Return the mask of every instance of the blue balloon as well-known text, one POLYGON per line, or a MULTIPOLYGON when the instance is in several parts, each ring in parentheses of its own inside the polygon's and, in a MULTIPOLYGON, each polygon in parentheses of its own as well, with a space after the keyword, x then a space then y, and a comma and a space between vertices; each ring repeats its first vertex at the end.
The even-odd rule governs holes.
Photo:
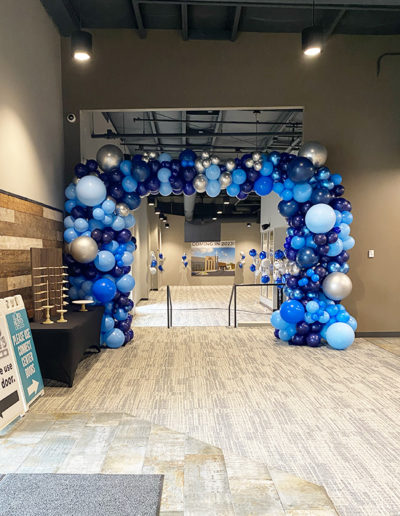
POLYGON ((342 221, 347 224, 351 224, 353 221, 353 216, 351 212, 347 211, 343 211, 342 213, 341 211, 342 217, 342 221))
POLYGON ((79 299, 78 289, 74 286, 72 286, 69 288, 68 295, 71 300, 75 300, 79 299))
POLYGON ((67 200, 64 204, 65 211, 68 213, 72 213, 71 212, 76 205, 77 205, 77 201, 74 199, 69 199, 71 200, 67 200))
POLYGON ((293 191, 289 189, 285 189, 281 192, 281 196, 284 201, 291 201, 289 200, 293 199, 293 191))
POLYGON ((97 269, 102 272, 106 272, 111 270, 115 265, 115 258, 113 254, 109 251, 99 251, 94 261, 94 263, 97 269))
POLYGON ((88 230, 89 228, 89 226, 88 221, 82 218, 77 218, 74 223, 74 227, 77 232, 82 233, 88 230))
POLYGON ((343 243, 343 250, 349 250, 353 248, 355 244, 355 240, 353 237, 349 236, 348 238, 342 241, 343 243))
POLYGON ((109 215, 113 213, 116 207, 116 203, 113 201, 109 199, 108 199, 103 202, 101 207, 104 212, 104 213, 109 215))
POLYGON ((302 303, 296 300, 288 300, 283 303, 280 309, 280 313, 282 318, 288 323, 295 324, 303 320, 304 320, 305 311, 302 303))
POLYGON ((311 232, 316 233, 325 233, 329 231, 334 227, 336 220, 336 216, 334 211, 332 207, 326 204, 321 203, 313 206, 307 211, 305 218, 305 222, 307 227, 311 232))
POLYGON ((261 176, 255 181, 254 186, 254 190, 258 195, 263 196, 267 195, 271 192, 273 187, 273 183, 272 179, 268 176, 262 175, 264 176, 261 176))
POLYGON ((158 160, 160 163, 170 161, 172 160, 172 157, 167 153, 161 153, 158 158, 158 160))
POLYGON ((120 330, 117 328, 115 328, 105 334, 105 342, 108 347, 113 348, 117 348, 121 347, 124 343, 125 339, 124 333, 120 330))
POLYGON ((334 185, 337 185, 341 184, 342 180, 342 176, 338 174, 332 174, 330 178, 334 185))
POLYGON ((72 242, 74 239, 78 237, 78 234, 74 228, 70 227, 71 228, 67 228, 64 232, 64 240, 68 243, 72 242))
POLYGON ((209 180, 207 184, 206 191, 209 197, 215 197, 219 195, 221 191, 221 186, 218 180, 209 180))
POLYGON ((93 284, 92 291, 93 295, 102 303, 106 303, 112 300, 117 292, 116 287, 114 282, 109 279, 103 277, 98 280, 93 284))
POLYGON ((116 231, 120 231, 125 228, 125 222, 124 218, 118 215, 115 218, 111 225, 112 229, 116 231))
POLYGON ((338 350, 342 350, 347 348, 354 342, 355 336, 353 328, 348 324, 341 322, 336 322, 329 326, 326 332, 326 339, 329 345, 333 348, 338 350))
POLYGON ((74 184, 72 183, 70 183, 65 189, 65 197, 68 199, 75 199, 76 197, 76 188, 74 184))
POLYGON ((226 189, 227 194, 231 197, 236 197, 240 192, 240 187, 239 185, 235 183, 231 183, 226 189))
POLYGON ((93 282, 89 280, 85 280, 81 285, 81 288, 85 294, 89 294, 92 292, 93 282))
POLYGON ((127 229, 132 227, 135 226, 136 222, 136 221, 135 217, 131 214, 128 214, 125 218, 124 216, 125 228, 127 229))
POLYGON ((64 226, 66 229, 74 227, 74 218, 72 216, 68 216, 64 218, 64 226))
POLYGON ((128 266, 132 264, 134 260, 133 256, 131 252, 125 251, 122 256, 121 259, 122 262, 124 266, 128 266))
POLYGON ((172 191, 172 187, 169 182, 161 182, 160 184, 159 193, 163 196, 167 196, 171 195, 172 191))
POLYGON ((134 210, 138 208, 141 202, 141 198, 140 197, 136 192, 131 192, 133 193, 127 193, 123 198, 123 202, 125 202, 131 210, 134 210))
POLYGON ((124 160, 120 163, 119 167, 121 171, 125 176, 129 176, 131 174, 132 168, 132 161, 130 160, 124 160))
POLYGON ((312 266, 317 264, 319 260, 318 254, 312 248, 308 247, 302 247, 298 252, 296 256, 296 262, 299 267, 303 268, 307 268, 312 267, 312 266))
POLYGON ((293 200, 289 200, 291 201, 280 201, 278 205, 278 210, 280 214, 284 217, 290 217, 294 215, 298 212, 299 206, 297 202, 293 200))
POLYGON ((357 322, 355 318, 351 316, 350 315, 348 322, 347 320, 347 324, 354 330, 352 331, 356 331, 357 327, 357 322))
POLYGON ((165 167, 158 169, 157 176, 158 178, 161 183, 166 183, 168 182, 171 175, 171 170, 165 167))
POLYGON ((119 291, 124 293, 128 293, 129 292, 133 289, 135 285, 135 281, 133 277, 128 274, 126 274, 117 280, 116 285, 119 291))
POLYGON ((105 213, 103 209, 98 207, 93 209, 92 215, 94 219, 99 221, 103 221, 105 217, 105 213))
POLYGON ((127 176, 122 180, 122 186, 125 192, 132 193, 130 192, 136 191, 138 183, 137 182, 131 175, 127 176))
POLYGON ((106 187, 103 181, 99 178, 95 176, 91 175, 86 176, 82 177, 76 186, 76 195, 79 201, 85 205, 90 206, 94 206, 98 205, 104 201, 106 197, 107 193, 106 187))
POLYGON ((295 201, 303 203, 308 201, 310 199, 312 192, 312 186, 308 183, 297 183, 293 188, 293 197, 295 201))
POLYGON ((263 176, 269 176, 273 171, 273 163, 269 161, 263 161, 263 163, 260 173, 263 176))
POLYGON ((304 157, 296 157, 289 162, 287 169, 287 173, 289 178, 295 183, 302 183, 308 181, 314 174, 315 170, 313 165, 311 161, 304 157))
POLYGON ((115 323, 114 324, 114 320, 111 316, 107 315, 103 315, 102 320, 101 327, 101 331, 103 332, 107 332, 111 331, 114 327, 115 323))
POLYGON ((319 303, 315 301, 311 301, 307 303, 306 308, 307 312, 312 314, 318 312, 318 311, 320 308, 319 303))
POLYGON ((119 308, 115 311, 114 316, 114 318, 119 321, 122 321, 127 319, 128 318, 128 314, 124 309, 120 308, 119 308))
POLYGON ((205 171, 206 175, 209 180, 217 180, 219 177, 221 172, 220 171, 220 167, 217 165, 211 164, 205 171))
POLYGON ((246 172, 242 169, 238 168, 240 169, 235 169, 232 173, 232 180, 234 184, 240 185, 244 183, 246 181, 247 177, 246 172))
POLYGON ((329 250, 327 254, 327 256, 333 257, 338 255, 342 252, 343 248, 343 244, 342 240, 338 239, 335 243, 331 244, 329 244, 329 250))
POLYGON ((142 161, 138 161, 133 163, 132 170, 132 176, 138 183, 146 181, 149 178, 150 174, 150 168, 148 164, 146 162, 142 161))
POLYGON ((294 249, 298 250, 305 246, 305 241, 304 237, 294 236, 292 239, 290 244, 294 249))
POLYGON ((287 328, 290 324, 284 320, 281 315, 279 310, 277 310, 272 313, 270 320, 271 324, 277 329, 281 330, 287 328))
POLYGON ((118 242, 114 240, 112 240, 112 241, 108 243, 103 245, 104 250, 110 251, 111 253, 115 254, 119 246, 118 242))
POLYGON ((339 238, 345 241, 350 234, 350 226, 347 224, 342 222, 339 226, 340 229, 339 238))

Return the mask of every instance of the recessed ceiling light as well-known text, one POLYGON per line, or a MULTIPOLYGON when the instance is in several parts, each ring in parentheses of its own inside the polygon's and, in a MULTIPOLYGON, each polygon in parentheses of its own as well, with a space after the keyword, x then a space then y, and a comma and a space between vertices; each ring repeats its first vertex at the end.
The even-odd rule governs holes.
POLYGON ((71 36, 71 46, 72 54, 75 60, 80 61, 85 61, 89 60, 92 56, 92 35, 88 32, 80 30, 72 33, 71 36))
POLYGON ((230 202, 228 198, 225 198, 223 202, 224 205, 229 205, 230 203, 230 202))

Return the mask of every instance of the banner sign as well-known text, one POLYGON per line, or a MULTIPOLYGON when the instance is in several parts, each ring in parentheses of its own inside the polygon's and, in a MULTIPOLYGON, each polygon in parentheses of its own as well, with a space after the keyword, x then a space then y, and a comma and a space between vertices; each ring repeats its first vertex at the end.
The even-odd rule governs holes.
POLYGON ((5 427, 15 419, 25 413, 26 409, 24 402, 23 392, 17 365, 15 359, 13 348, 9 334, 4 311, 5 311, 4 301, 0 299, 0 430, 5 427))
POLYGON ((235 260, 235 241, 221 241, 219 242, 192 242, 191 247, 191 276, 234 276, 236 263, 235 260))

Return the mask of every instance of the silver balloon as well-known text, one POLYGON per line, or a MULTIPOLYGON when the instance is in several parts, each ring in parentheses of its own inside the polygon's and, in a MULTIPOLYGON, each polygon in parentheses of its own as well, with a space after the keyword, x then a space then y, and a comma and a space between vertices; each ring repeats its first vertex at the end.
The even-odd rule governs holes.
POLYGON ((299 275, 301 271, 297 264, 295 262, 291 262, 288 267, 290 272, 290 274, 295 276, 299 275))
POLYGON ((157 156, 156 152, 152 151, 150 152, 149 153, 149 157, 151 160, 155 160, 157 156))
POLYGON ((260 161, 256 161, 258 162, 255 162, 253 168, 255 169, 253 170, 259 171, 261 170, 263 165, 262 164, 260 161))
POLYGON ((92 262, 96 258, 98 251, 98 246, 96 242, 93 238, 86 236, 80 236, 73 240, 70 247, 71 255, 77 262, 82 263, 87 263, 92 262))
POLYGON ((226 167, 227 171, 232 171, 236 168, 236 164, 234 160, 232 159, 228 159, 226 163, 226 167))
POLYGON ((217 156, 216 155, 212 155, 211 158, 211 163, 215 165, 218 165, 220 162, 220 158, 217 156))
POLYGON ((248 168, 252 168, 254 164, 254 163, 253 159, 249 158, 245 161, 245 166, 248 168))
POLYGON ((80 180, 80 178, 76 177, 75 176, 72 180, 72 183, 75 185, 77 185, 80 180))
POLYGON ((211 165, 211 161, 208 157, 207 159, 203 159, 202 164, 205 169, 209 167, 211 165))
POLYGON ((197 172, 202 173, 203 173, 205 169, 202 163, 202 160, 200 159, 196 159, 194 165, 197 172))
POLYGON ((122 152, 120 148, 114 145, 109 144, 103 146, 97 151, 96 158, 100 168, 105 172, 110 171, 115 168, 118 168, 120 164, 124 157, 122 152))
POLYGON ((340 272, 334 272, 327 275, 322 284, 322 288, 325 295, 330 299, 335 301, 339 301, 351 294, 352 288, 352 282, 350 278, 345 274, 340 272))
POLYGON ((208 181, 205 175, 203 174, 199 174, 194 178, 193 182, 193 186, 197 193, 204 193, 206 190, 206 186, 207 188, 208 181))
POLYGON ((224 189, 228 187, 232 182, 232 177, 230 172, 224 172, 220 174, 219 181, 222 189, 224 189))
POLYGON ((126 217, 130 212, 129 206, 125 203, 118 203, 116 206, 116 210, 119 215, 123 217, 126 217))
POLYGON ((315 166, 319 167, 325 164, 328 154, 327 150, 325 146, 318 142, 310 141, 311 142, 306 142, 301 145, 298 155, 304 157, 308 158, 315 166))
POLYGON ((154 267, 150 267, 150 273, 151 275, 155 275, 157 273, 157 269, 154 267))
POLYGON ((203 151, 201 155, 201 157, 204 161, 204 159, 208 159, 210 157, 210 153, 206 151, 203 151))
POLYGON ((257 151, 252 153, 252 157, 253 161, 260 161, 261 159, 261 153, 257 151))

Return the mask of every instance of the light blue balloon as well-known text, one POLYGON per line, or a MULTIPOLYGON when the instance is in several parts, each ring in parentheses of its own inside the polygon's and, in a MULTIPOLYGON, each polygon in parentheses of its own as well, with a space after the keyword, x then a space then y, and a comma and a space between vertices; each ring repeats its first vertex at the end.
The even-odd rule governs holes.
POLYGON ((260 169, 260 174, 264 176, 268 176, 269 175, 273 172, 273 167, 274 169, 272 162, 271 162, 264 160, 263 163, 261 171, 260 169))
POLYGON ((298 236, 294 236, 291 241, 291 247, 293 247, 295 249, 300 249, 305 246, 305 239, 302 237, 298 236))
POLYGON ((101 331, 103 332, 107 332, 111 331, 114 327, 115 323, 114 324, 114 320, 111 316, 107 315, 103 315, 102 320, 101 327, 101 331))
POLYGON ((319 308, 319 303, 315 301, 309 301, 306 306, 306 308, 307 312, 312 314, 318 312, 319 308))
POLYGON ((126 250, 130 252, 134 252, 136 249, 136 245, 131 241, 129 241, 126 245, 126 250))
POLYGON ((161 153, 158 158, 158 161, 161 163, 167 161, 171 161, 172 159, 172 157, 167 153, 161 153))
POLYGON ((172 187, 169 182, 161 182, 160 184, 159 191, 162 196, 167 196, 171 195, 172 191, 172 187))
POLYGON ((109 251, 104 250, 100 251, 99 251, 94 261, 96 267, 99 271, 104 272, 110 271, 115 265, 115 258, 113 254, 109 251))
POLYGON ((329 244, 329 250, 327 254, 327 256, 333 257, 338 255, 342 252, 343 248, 343 244, 341 240, 339 238, 335 243, 329 244))
POLYGON ((353 328, 349 324, 341 322, 336 322, 327 329, 326 335, 326 339, 329 345, 333 348, 338 350, 342 350, 347 348, 354 342, 355 336, 353 328))
POLYGON ((103 209, 98 207, 94 209, 93 210, 92 215, 95 220, 103 221, 105 217, 105 213, 103 209))
POLYGON ((116 206, 115 202, 109 199, 106 199, 102 204, 101 206, 105 214, 109 215, 113 213, 116 207, 116 206))
POLYGON ((346 240, 343 240, 343 249, 347 251, 353 248, 355 244, 355 240, 353 237, 349 236, 346 240))
POLYGON ((332 182, 336 185, 337 185, 341 184, 342 180, 342 176, 338 174, 332 174, 330 178, 332 182))
POLYGON ((306 245, 306 247, 310 247, 314 249, 318 247, 317 246, 314 241, 312 235, 310 235, 305 239, 306 245))
POLYGON ((226 189, 227 194, 231 197, 235 197, 239 194, 240 190, 240 186, 239 185, 235 183, 231 183, 226 189))
POLYGON ((347 224, 351 224, 353 221, 353 216, 351 212, 347 211, 343 211, 342 214, 342 218, 343 222, 347 224))
POLYGON ((74 199, 69 199, 71 200, 67 200, 64 204, 65 211, 68 213, 70 213, 72 210, 77 204, 76 200, 74 199))
POLYGON ((334 227, 336 220, 336 216, 334 210, 328 205, 323 203, 319 203, 311 207, 307 212, 305 218, 306 225, 311 232, 316 233, 325 233, 329 231, 334 227))
POLYGON ((129 175, 130 176, 126 176, 122 181, 122 186, 125 192, 131 193, 132 192, 136 191, 137 186, 138 184, 136 180, 131 176, 129 175))
POLYGON ((285 188, 281 193, 281 196, 284 201, 290 201, 293 197, 293 191, 285 188))
POLYGON ((171 175, 171 170, 165 167, 163 167, 158 170, 157 175, 158 178, 161 183, 166 183, 168 182, 171 175))
POLYGON ((114 240, 112 240, 112 241, 106 244, 104 244, 104 250, 110 251, 111 253, 115 254, 119 246, 118 242, 114 240))
POLYGON ((281 317, 279 310, 275 310, 271 316, 270 321, 273 326, 277 329, 282 330, 286 328, 291 324, 287 322, 281 317))
POLYGON ((130 228, 136 225, 136 220, 134 216, 132 214, 128 214, 124 219, 125 223, 125 228, 130 228))
POLYGON ((295 185, 295 184, 291 179, 287 178, 284 182, 283 184, 285 189, 288 189, 293 190, 293 188, 295 185))
POLYGON ((105 342, 108 347, 113 348, 118 348, 122 346, 125 340, 125 337, 123 333, 120 329, 116 328, 115 328, 105 334, 105 342))
POLYGON ((206 175, 209 180, 217 180, 219 177, 221 172, 220 171, 220 167, 217 165, 211 164, 205 171, 206 175))
POLYGON ((86 236, 91 237, 91 231, 89 230, 86 231, 80 234, 80 236, 86 236))
POLYGON ((108 227, 112 225, 114 219, 113 215, 105 215, 105 217, 103 221, 105 227, 108 227))
POLYGON ((339 272, 341 272, 345 274, 347 274, 349 272, 349 268, 350 268, 348 264, 346 263, 345 263, 340 267, 339 272))
POLYGON ((115 311, 114 315, 114 318, 119 321, 122 321, 127 319, 128 318, 128 314, 124 309, 120 308, 119 308, 115 311))
POLYGON ((239 185, 243 184, 246 180, 247 179, 247 175, 245 171, 244 170, 239 168, 240 169, 235 169, 232 173, 232 180, 235 184, 239 185))
POLYGON ((73 227, 74 227, 74 218, 72 216, 68 216, 64 218, 64 227, 67 229, 73 227))
POLYGON ((310 199, 312 192, 312 187, 310 184, 306 183, 297 183, 293 188, 293 198, 298 202, 306 202, 310 199))
POLYGON ((68 243, 72 242, 74 239, 78 237, 78 234, 74 228, 70 227, 71 228, 67 228, 64 232, 64 240, 68 243))
POLYGON ((354 330, 352 331, 356 331, 358 325, 356 319, 354 317, 350 316, 349 321, 348 319, 347 324, 354 330))
POLYGON ((323 324, 327 323, 330 319, 330 316, 328 312, 326 311, 324 311, 322 315, 318 318, 318 321, 323 324))
POLYGON ((68 199, 75 199, 76 197, 76 188, 74 184, 72 183, 70 183, 65 189, 65 197, 68 199))
POLYGON ((350 226, 347 224, 342 222, 339 226, 340 230, 339 237, 341 240, 346 240, 347 238, 350 234, 350 226))
POLYGON ((76 187, 76 195, 79 201, 84 204, 88 206, 95 206, 101 203, 105 200, 107 193, 106 188, 104 183, 101 179, 97 177, 92 175, 88 175, 81 178, 76 187))
POLYGON ((336 217, 335 226, 339 226, 342 222, 342 213, 340 211, 336 210, 334 210, 336 217))
POLYGON ((279 330, 279 338, 284 341, 288 341, 295 335, 296 331, 296 327, 293 325, 289 324, 287 328, 279 330))
POLYGON ((124 275, 116 281, 116 285, 119 291, 125 293, 129 292, 133 289, 135 285, 135 281, 133 277, 131 275, 127 274, 125 275, 124 275))
POLYGON ((112 314, 113 309, 114 305, 114 304, 112 301, 104 304, 104 309, 106 314, 112 314))
POLYGON ((85 294, 90 294, 92 290, 93 282, 89 280, 86 280, 82 283, 81 288, 85 294))
POLYGON ((121 172, 126 176, 128 176, 131 174, 132 168, 132 161, 130 160, 123 160, 120 164, 119 169, 120 167, 121 172))
POLYGON ((133 254, 131 252, 125 251, 122 256, 121 259, 122 262, 124 266, 128 266, 132 264, 134 260, 133 254))
POLYGON ((74 286, 71 286, 69 289, 68 294, 71 300, 77 300, 79 297, 78 289, 74 286))
POLYGON ((284 189, 284 187, 282 183, 278 182, 273 184, 273 191, 278 194, 281 194, 284 189))
POLYGON ((218 180, 209 180, 207 184, 206 191, 209 197, 215 197, 219 195, 221 191, 221 186, 218 180))
POLYGON ((306 311, 304 318, 304 319, 308 324, 312 324, 314 321, 313 316, 312 318, 312 314, 311 314, 307 312, 306 311))
POLYGON ((81 233, 82 233, 88 230, 89 226, 88 221, 82 218, 77 218, 74 223, 74 226, 75 230, 81 233))
POLYGON ((125 228, 125 222, 124 218, 118 215, 119 216, 116 216, 111 226, 113 230, 118 231, 120 231, 125 228))
POLYGON ((95 229, 104 229, 105 226, 104 226, 103 222, 94 219, 90 219, 92 220, 89 220, 89 227, 90 231, 93 231, 95 229))

